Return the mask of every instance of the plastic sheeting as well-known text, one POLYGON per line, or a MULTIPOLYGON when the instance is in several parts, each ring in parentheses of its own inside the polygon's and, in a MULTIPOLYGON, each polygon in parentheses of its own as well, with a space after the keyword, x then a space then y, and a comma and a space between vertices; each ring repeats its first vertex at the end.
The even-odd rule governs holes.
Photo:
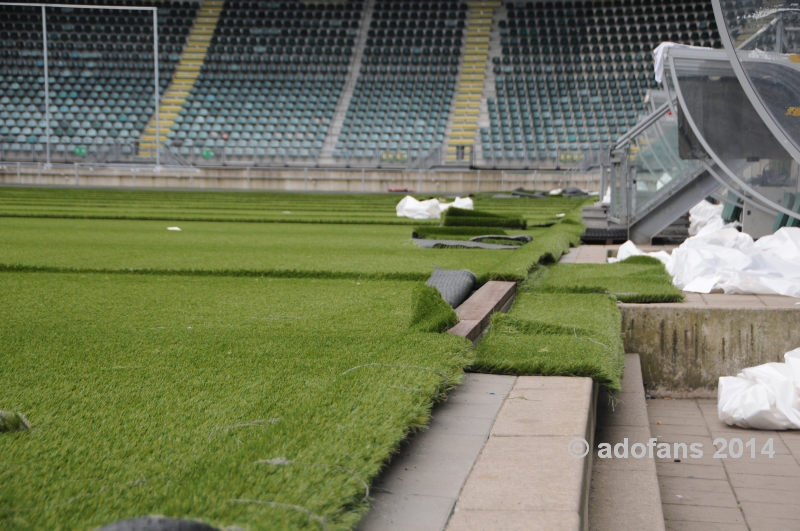
POLYGON ((450 203, 442 203, 436 199, 420 201, 411 196, 406 196, 400 201, 396 207, 397 216, 415 219, 439 219, 444 211, 453 206, 464 209, 473 210, 474 206, 472 199, 468 197, 462 198, 457 196, 454 201, 450 203))
POLYGON ((718 417, 727 424, 747 428, 770 430, 800 429, 800 348, 784 354, 785 363, 769 363, 745 369, 735 377, 723 377, 719 378, 718 399, 718 417))
POLYGON ((689 215, 690 225, 688 229, 690 236, 695 236, 701 233, 713 232, 725 228, 725 223, 722 216, 724 205, 720 204, 715 205, 703 200, 689 210, 689 215))
POLYGON ((644 252, 637 248, 633 242, 628 241, 618 249, 617 258, 608 258, 608 263, 613 263, 621 261, 633 256, 650 256, 659 260, 666 265, 670 258, 670 254, 665 251, 661 251, 649 253, 644 252))
POLYGON ((674 250, 666 266, 676 286, 686 291, 705 293, 718 290, 733 294, 774 294, 800 298, 800 228, 783 228, 774 234, 754 242, 751 237, 732 228, 728 228, 687 239, 679 248, 674 250))
POLYGON ((756 242, 748 235, 733 228, 728 228, 691 237, 669 255, 662 251, 655 253, 644 253, 631 242, 627 242, 619 249, 617 258, 608 261, 618 261, 634 255, 649 255, 661 260, 672 277, 675 286, 687 292, 708 293, 718 290, 731 294, 749 294, 782 295, 800 298, 800 228, 784 227, 772 235, 763 237, 756 242))

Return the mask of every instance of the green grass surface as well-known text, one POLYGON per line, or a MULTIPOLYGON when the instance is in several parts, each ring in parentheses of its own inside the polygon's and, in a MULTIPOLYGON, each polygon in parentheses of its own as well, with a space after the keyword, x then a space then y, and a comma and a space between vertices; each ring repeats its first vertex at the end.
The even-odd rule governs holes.
MULTIPOLYGON (((464 339, 439 333, 455 322, 454 312, 423 282, 437 267, 473 270, 481 282, 491 279, 524 280, 535 265, 554 261, 579 241, 581 199, 509 200, 475 197, 476 209, 526 220, 533 241, 516 250, 420 249, 410 239, 412 227, 448 230, 395 216, 399 195, 271 194, 0 188, 0 410, 25 413, 33 430, 0 434, 0 529, 85 530, 122 518, 153 514, 203 519, 215 525, 257 529, 320 529, 319 518, 331 529, 350 529, 367 509, 362 480, 369 482, 409 430, 425 425, 431 402, 456 381, 473 358, 464 339)), ((586 337, 605 342, 609 318, 606 295, 540 295, 525 286, 511 316, 500 317, 478 353, 473 367, 494 372, 590 375, 614 388, 613 358, 586 337), (538 317, 539 301, 549 297, 584 301, 586 312, 555 319, 568 308, 551 301, 538 317), (560 351, 558 363, 544 363, 542 347, 560 351), (597 323, 584 323, 584 313, 596 315, 597 323), (572 321, 579 338, 569 338, 572 321)))
POLYGON ((442 214, 442 225, 446 227, 497 227, 513 229, 524 229, 528 226, 526 221, 521 215, 499 214, 481 210, 467 210, 454 207, 451 207, 442 214))
POLYGON ((337 225, 180 222, 181 232, 166 230, 171 223, 159 221, 0 218, 0 268, 24 270, 128 271, 132 269, 154 272, 289 277, 354 278, 426 280, 436 266, 443 268, 470 269, 479 277, 523 279, 544 253, 568 251, 566 240, 553 241, 554 236, 561 233, 567 225, 527 230, 535 240, 515 251, 488 251, 480 249, 421 249, 411 240, 409 227, 370 225, 337 225))
POLYGON ((220 527, 237 525, 245 529, 320 529, 319 523, 287 505, 298 506, 325 520, 329 529, 349 529, 366 509, 362 479, 368 482, 411 427, 424 425, 433 398, 460 378, 468 342, 452 335, 410 331, 413 282, 261 279, 21 273, 0 273, 0 375, 0 409, 24 412, 32 424, 32 432, 0 434, 0 530, 87 530, 123 518, 152 514, 202 519, 220 527), (269 464, 256 463, 278 457, 303 465, 269 464), (257 500, 267 505, 234 503, 236 499, 257 500))
MULTIPOLYGON (((37 217, 160 220, 183 221, 225 221, 360 224, 370 223, 410 225, 437 225, 439 220, 423 221, 397 217, 395 207, 404 194, 345 194, 250 192, 145 191, 110 189, 32 188, 0 187, 0 217, 37 217)), ((569 212, 585 203, 585 199, 555 197, 544 200, 504 200, 481 195, 474 198, 476 209, 509 216, 522 216, 530 226, 543 226, 557 221, 556 214, 569 212)), ((416 195, 421 199, 429 196, 416 195)))
POLYGON ((475 352, 476 357, 469 370, 505 374, 591 377, 613 392, 619 392, 624 360, 624 351, 620 333, 620 315, 613 298, 605 295, 589 294, 547 294, 534 292, 530 286, 523 286, 511 311, 506 314, 496 314, 492 317, 491 328, 478 345, 475 352))
POLYGON ((455 311, 441 296, 436 288, 421 284, 417 284, 412 295, 412 312, 410 324, 412 330, 435 333, 442 333, 457 324, 459 320, 455 311))
POLYGON ((612 264, 559 264, 552 266, 539 268, 534 275, 534 290, 541 293, 607 293, 622 302, 639 303, 666 302, 681 302, 684 298, 682 292, 672 284, 672 279, 659 260, 648 257, 633 257, 625 261, 612 264))

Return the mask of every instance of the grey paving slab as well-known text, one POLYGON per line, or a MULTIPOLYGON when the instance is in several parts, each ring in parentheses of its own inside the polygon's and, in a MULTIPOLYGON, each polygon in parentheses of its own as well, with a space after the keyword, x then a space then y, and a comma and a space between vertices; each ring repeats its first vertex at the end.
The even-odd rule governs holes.
POLYGON ((662 485, 661 492, 662 503, 667 504, 701 506, 709 507, 738 508, 737 502, 735 497, 731 491, 730 486, 726 485, 727 488, 716 491, 694 490, 683 485, 677 486, 672 486, 662 485))
POLYGON ((742 509, 748 517, 759 518, 775 518, 794 522, 793 524, 795 528, 800 528, 800 506, 797 502, 797 493, 785 493, 784 496, 773 499, 773 503, 741 501, 742 509), (782 500, 782 499, 791 503, 774 503, 782 500))
POLYGON ((408 494, 388 496, 378 494, 373 501, 371 510, 361 522, 357 529, 403 531, 440 531, 445 524, 455 502, 454 498, 408 494))
POLYGON ((675 435, 698 436, 708 436, 708 429, 704 426, 688 426, 656 424, 650 424, 650 428, 651 432, 654 437, 659 437, 663 435, 675 435))
POLYGON ((721 492, 730 493, 731 491, 729 482, 725 480, 714 480, 697 478, 691 479, 667 476, 661 476, 658 478, 661 489, 667 488, 674 490, 680 488, 684 488, 699 492, 721 492))
POLYGON ((682 521, 703 522, 725 524, 746 524, 741 511, 737 508, 726 508, 703 506, 664 504, 662 505, 665 521, 682 521))
POLYGON ((581 485, 583 474, 583 461, 568 456, 567 449, 571 436, 542 437, 499 437, 491 436, 462 491, 458 503, 459 507, 464 510, 517 511, 577 511, 580 505, 581 485))
POLYGON ((549 511, 500 511, 470 510, 456 509, 448 525, 448 531, 571 531, 579 528, 580 522, 577 514, 569 512, 549 511))
POLYGON ((743 488, 765 489, 768 490, 793 491, 800 492, 800 478, 789 476, 773 476, 757 474, 744 474, 732 472, 728 474, 731 485, 738 491, 743 488))
POLYGON ((371 510, 357 527, 358 531, 440 531, 444 529, 463 484, 489 436, 495 418, 516 379, 510 376, 467 374, 462 385, 453 390, 447 400, 434 408, 429 429, 417 434, 408 441, 374 484, 371 510))
POLYGON ((718 419, 716 399, 652 401, 649 413, 654 433, 660 435, 660 440, 692 442, 696 439, 704 444, 705 458, 678 463, 658 462, 657 466, 667 529, 706 529, 705 524, 750 530, 800 530, 800 506, 796 492, 800 492, 800 463, 793 451, 800 439, 795 432, 781 432, 744 429, 727 425, 718 419), (741 439, 743 444, 755 438, 755 456, 744 446, 742 456, 737 458, 727 449, 725 458, 714 458, 717 449, 712 443, 719 438, 729 441, 735 438, 741 439), (772 439, 773 457, 762 455, 761 450, 768 439, 772 439), (694 408, 701 413, 706 435, 701 435, 694 408), (658 417, 663 425, 654 426, 652 421, 658 417))
POLYGON ((504 403, 490 435, 461 492, 447 530, 516 530, 545 529, 579 531, 585 526, 590 462, 588 457, 576 459, 569 455, 568 444, 577 436, 591 439, 594 432, 594 419, 596 387, 589 378, 519 377, 504 403))
POLYGON ((575 263, 578 253, 578 248, 571 248, 568 253, 563 254, 559 260, 559 263, 575 263))
POLYGON ((695 479, 727 480, 727 476, 723 466, 713 466, 696 464, 686 461, 687 462, 676 463, 664 462, 656 464, 657 473, 659 478, 664 476, 680 478, 695 479))
POLYGON ((569 385, 561 389, 521 389, 515 388, 509 395, 503 408, 503 414, 497 418, 492 431, 492 436, 534 436, 538 434, 561 435, 575 437, 583 437, 587 419, 578 416, 566 418, 563 413, 565 407, 575 411, 590 408, 592 382, 587 379, 576 379, 582 384, 578 386, 569 385), (535 402, 536 407, 531 407, 531 402, 535 402))
POLYGON ((775 518, 748 518, 748 522, 750 531, 796 531, 800 530, 796 520, 790 520, 775 518))
POLYGON ((432 422, 431 429, 416 436, 412 445, 393 461, 392 467, 375 482, 374 490, 395 493, 450 497, 456 498, 477 456, 486 441, 486 435, 461 435, 442 432, 432 422))
POLYGON ((666 521, 666 531, 751 531, 746 524, 742 523, 733 524, 729 523, 695 522, 691 521, 666 521))
POLYGON ((735 490, 739 501, 743 503, 747 502, 760 503, 772 503, 776 500, 782 500, 787 494, 787 492, 798 492, 794 489, 787 490, 785 489, 780 489, 775 486, 775 488, 741 487, 737 487, 735 490))

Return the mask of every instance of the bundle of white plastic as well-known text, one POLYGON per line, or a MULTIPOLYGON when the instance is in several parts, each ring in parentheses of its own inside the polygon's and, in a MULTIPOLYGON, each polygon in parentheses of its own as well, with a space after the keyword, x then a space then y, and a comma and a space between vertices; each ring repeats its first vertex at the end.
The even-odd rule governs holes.
POLYGON ((432 199, 423 201, 419 201, 411 196, 406 196, 400 201, 396 207, 397 216, 415 219, 439 219, 444 211, 451 207, 455 207, 468 210, 474 210, 474 205, 472 199, 468 197, 462 198, 457 196, 454 201, 450 203, 443 203, 436 199, 432 199))
POLYGON ((781 295, 800 298, 800 228, 792 227, 781 228, 775 234, 763 237, 756 242, 748 235, 726 225, 715 212, 722 209, 706 207, 703 202, 692 210, 705 214, 694 225, 697 235, 689 238, 671 254, 661 251, 654 253, 644 253, 630 241, 621 246, 616 259, 609 259, 610 262, 623 260, 631 256, 648 255, 661 260, 672 277, 675 286, 687 292, 708 293, 719 290, 732 294, 748 294, 781 295))
POLYGON ((719 378, 718 399, 718 417, 727 424, 747 428, 770 430, 800 429, 800 348, 784 354, 785 363, 769 363, 745 369, 735 377, 723 377, 719 378))
POLYGON ((689 211, 690 225, 688 229, 689 236, 694 236, 720 230, 727 227, 722 217, 724 205, 720 204, 713 204, 703 200, 696 205, 689 211))

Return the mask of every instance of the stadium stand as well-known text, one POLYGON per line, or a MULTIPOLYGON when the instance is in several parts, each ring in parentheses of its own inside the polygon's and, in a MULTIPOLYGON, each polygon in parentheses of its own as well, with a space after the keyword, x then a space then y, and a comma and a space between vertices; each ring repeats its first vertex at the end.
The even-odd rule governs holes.
MULTIPOLYGON (((210 0, 202 3, 182 1, 158 3, 162 142, 191 163, 215 165, 231 162, 265 165, 403 165, 438 148, 445 163, 463 159, 466 148, 478 147, 471 162, 482 167, 554 166, 560 158, 605 148, 637 121, 647 91, 657 86, 652 75, 652 49, 664 40, 718 48, 720 44, 710 2, 659 2, 655 0, 496 2, 417 2, 386 0, 316 3, 300 1, 210 0)), ((86 155, 117 143, 126 154, 151 156, 157 129, 154 122, 151 21, 149 12, 80 10, 50 7, 48 18, 52 112, 51 140, 55 161, 84 161, 86 155)), ((0 158, 4 160, 40 160, 44 147, 44 106, 40 11, 37 7, 3 6, 0 24, 0 158)), ((730 0, 724 6, 732 18, 759 8, 753 0, 730 0)), ((754 23, 742 28, 737 43, 755 35, 761 27, 754 23)), ((115 6, 154 5, 132 0, 91 1, 115 6)))
POLYGON ((199 77, 168 136, 167 144, 176 147, 181 155, 191 156, 194 163, 220 157, 268 163, 288 159, 315 161, 324 141, 347 74, 362 15, 363 3, 352 1, 329 4, 309 4, 297 0, 290 2, 261 2, 242 0, 227 0, 225 4, 199 77))
POLYGON ((467 4, 455 2, 400 2, 388 0, 377 0, 374 7, 358 77, 334 153, 334 158, 403 163, 420 155, 443 142, 452 108, 452 103, 461 56, 468 9, 467 4))
POLYGON ((628 0, 616 2, 578 1, 507 3, 497 23, 501 49, 492 59, 493 66, 489 81, 494 87, 494 97, 485 98, 489 122, 481 126, 479 141, 483 160, 497 165, 556 158, 558 152, 576 152, 605 148, 633 125, 644 108, 642 102, 647 90, 658 87, 652 76, 653 61, 652 51, 662 40, 709 47, 721 47, 710 2, 657 2, 653 0, 628 0))
MULTIPOLYGON (((105 146, 117 142, 125 153, 135 153, 137 140, 154 112, 153 33, 151 12, 132 10, 99 10, 75 9, 66 7, 48 9, 48 43, 51 104, 51 144, 56 161, 79 160, 105 146)), ((41 7, 1 5, 0 20, 0 133, 4 158, 10 155, 37 157, 44 151, 45 119, 41 7)), ((159 4, 159 75, 161 90, 169 85, 199 7, 199 2, 182 1, 159 4)), ((127 6, 154 5, 130 0, 104 0, 100 5, 127 6)))

